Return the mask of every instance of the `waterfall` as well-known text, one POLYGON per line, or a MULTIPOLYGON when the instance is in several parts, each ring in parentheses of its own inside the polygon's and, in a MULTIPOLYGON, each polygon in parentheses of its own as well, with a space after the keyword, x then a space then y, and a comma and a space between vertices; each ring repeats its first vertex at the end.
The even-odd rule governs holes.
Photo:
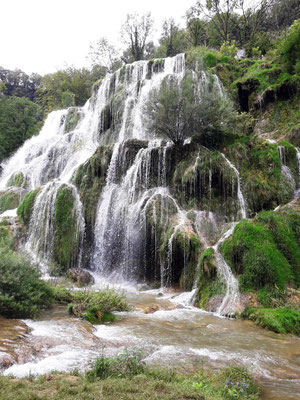
POLYGON ((246 209, 246 205, 244 197, 241 190, 240 176, 239 172, 235 166, 227 159, 223 153, 221 153, 222 156, 227 163, 234 172, 236 176, 237 180, 237 194, 240 205, 240 210, 241 218, 243 219, 247 217, 246 209))
MULTIPOLYGON (((294 193, 294 197, 297 197, 297 193, 296 188, 297 186, 293 175, 292 172, 288 166, 287 163, 286 151, 284 146, 278 146, 277 148, 282 165, 281 168, 281 174, 284 180, 289 183, 289 185, 292 189, 294 193)), ((297 150, 295 147, 296 151, 297 160, 299 159, 297 150)))
POLYGON ((128 138, 147 139, 153 139, 155 138, 147 133, 143 125, 142 119, 143 111, 143 107, 149 96, 149 93, 153 90, 159 88, 164 78, 174 76, 178 79, 182 79, 185 69, 185 54, 179 54, 172 58, 167 58, 163 60, 163 65, 157 73, 154 62, 151 67, 151 71, 150 75, 151 79, 149 79, 149 61, 138 61, 125 66, 125 77, 124 82, 126 97, 121 128, 119 132, 117 141, 121 142, 128 138))
POLYGON ((145 237, 144 233, 145 215, 148 206, 156 196, 172 199, 175 206, 179 207, 165 186, 159 186, 166 183, 166 145, 159 146, 158 141, 148 143, 148 147, 139 149, 133 163, 123 178, 119 179, 118 175, 117 160, 122 160, 126 151, 126 142, 116 144, 108 171, 106 185, 100 197, 95 228, 95 246, 92 265, 94 269, 102 274, 109 273, 117 269, 121 278, 132 277, 137 273, 138 266, 143 263, 145 237), (154 161, 157 161, 157 166, 154 161))
POLYGON ((233 316, 236 312, 240 312, 242 308, 239 302, 240 298, 237 278, 233 274, 230 267, 229 267, 220 251, 219 252, 219 247, 233 232, 234 228, 236 224, 232 224, 232 226, 221 238, 213 247, 219 272, 222 278, 226 284, 226 292, 221 304, 217 310, 215 314, 220 315, 233 316))
MULTIPOLYGON (((145 128, 143 121, 144 107, 152 90, 159 90, 165 79, 176 79, 179 83, 185 74, 185 54, 180 54, 174 57, 160 60, 139 61, 124 66, 114 73, 108 74, 95 86, 92 96, 83 107, 55 111, 49 114, 39 135, 32 137, 5 163, 0 181, 0 188, 7 188, 16 176, 22 175, 22 188, 27 191, 40 188, 35 200, 27 235, 26 250, 40 262, 50 264, 55 258, 55 239, 58 234, 57 219, 57 206, 61 189, 66 189, 72 198, 72 211, 74 240, 77 244, 69 266, 74 265, 80 266, 85 229, 84 210, 78 189, 74 185, 77 169, 91 158, 99 146, 113 146, 109 167, 106 173, 106 181, 98 200, 92 247, 91 266, 97 272, 107 275, 113 274, 121 279, 145 279, 149 273, 149 252, 147 240, 151 241, 155 272, 151 277, 157 278, 163 288, 170 286, 172 281, 178 233, 184 234, 182 268, 184 281, 189 258, 185 246, 185 241, 189 240, 192 234, 201 239, 207 248, 215 243, 219 224, 215 219, 221 218, 220 227, 224 225, 223 217, 216 217, 212 212, 216 181, 211 154, 206 174, 208 187, 207 202, 203 205, 209 211, 193 210, 195 221, 191 219, 188 212, 183 209, 185 202, 177 201, 178 196, 170 185, 170 172, 180 157, 175 151, 171 143, 156 137, 145 128), (210 231, 205 228, 207 217, 211 220, 210 231), (150 226, 151 236, 147 230, 150 226)), ((234 307, 228 299, 237 297, 237 283, 217 248, 227 236, 220 239, 214 247, 220 272, 227 284, 227 291, 219 313, 231 313, 234 307)), ((213 86, 217 95, 224 96, 223 86, 215 75, 211 80, 204 71, 196 71, 194 76, 198 83, 197 90, 200 98, 213 86)), ((239 171, 223 154, 222 156, 232 171, 232 192, 238 201, 240 218, 246 218, 246 204, 242 193, 239 171)), ((184 195, 191 199, 197 190, 197 175, 202 156, 199 150, 194 163, 190 166, 195 178, 184 190, 184 195)), ((190 140, 186 140, 186 149, 194 148, 190 140)), ((195 206, 189 204, 190 210, 195 206)))
POLYGON ((55 214, 57 198, 58 193, 63 187, 67 187, 71 191, 74 198, 74 204, 72 214, 76 221, 73 234, 78 246, 72 257, 74 261, 72 266, 81 266, 82 247, 84 234, 85 225, 83 215, 83 208, 76 187, 70 184, 67 185, 55 180, 46 184, 40 191, 35 200, 33 212, 31 216, 28 232, 28 237, 25 246, 25 248, 34 260, 38 261, 43 265, 51 264, 53 257, 54 238, 56 229, 55 218, 55 214))

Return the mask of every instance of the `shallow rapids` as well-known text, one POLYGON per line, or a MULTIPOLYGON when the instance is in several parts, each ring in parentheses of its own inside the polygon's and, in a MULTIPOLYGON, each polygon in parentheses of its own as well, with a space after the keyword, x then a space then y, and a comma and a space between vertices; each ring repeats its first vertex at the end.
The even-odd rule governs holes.
MULTIPOLYGON (((100 355, 113 356, 127 349, 142 350, 146 364, 177 368, 181 372, 192 372, 205 364, 218 369, 231 364, 247 365, 262 386, 264 400, 286 399, 295 400, 300 397, 300 340, 294 337, 279 335, 256 327, 252 322, 232 320, 227 318, 221 318, 188 305, 193 293, 179 294, 158 290, 148 291, 138 290, 130 285, 118 286, 126 292, 127 298, 134 308, 131 312, 118 313, 118 320, 110 325, 93 326, 89 323, 69 316, 64 307, 58 307, 45 313, 40 320, 9 321, 10 327, 5 330, 5 320, 0 320, 0 346, 1 354, 8 354, 15 362, 3 371, 4 375, 12 375, 18 377, 48 373, 52 371, 71 371, 75 369, 82 371, 88 368, 90 362, 100 355)), ((105 287, 108 283, 97 278, 95 288, 105 287)))

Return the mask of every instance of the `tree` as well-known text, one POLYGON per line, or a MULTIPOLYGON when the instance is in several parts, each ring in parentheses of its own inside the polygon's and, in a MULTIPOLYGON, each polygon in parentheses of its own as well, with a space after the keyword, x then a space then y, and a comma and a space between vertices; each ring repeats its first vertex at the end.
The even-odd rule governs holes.
POLYGON ((9 157, 18 147, 22 145, 25 140, 38 133, 41 127, 42 119, 42 110, 38 105, 25 98, 0 96, 0 162, 5 158, 9 157))
POLYGON ((108 72, 113 72, 121 67, 121 61, 119 51, 112 45, 108 41, 105 37, 101 37, 95 42, 90 44, 90 48, 88 58, 90 61, 92 66, 101 66, 105 67, 108 72))
POLYGON ((153 26, 153 20, 150 13, 145 14, 140 17, 137 13, 132 14, 127 14, 126 22, 122 25, 121 32, 121 37, 124 43, 129 46, 129 50, 132 58, 132 61, 136 61, 144 59, 144 54, 147 41, 152 32, 153 26))
POLYGON ((148 102, 145 104, 144 117, 144 121, 149 131, 159 136, 168 138, 176 145, 182 145, 185 139, 199 133, 201 134, 205 142, 208 142, 207 135, 211 136, 217 132, 221 132, 232 123, 234 113, 232 105, 228 99, 221 95, 217 87, 213 82, 213 76, 211 82, 206 81, 203 85, 203 79, 202 75, 197 76, 195 73, 187 73, 181 81, 172 76, 166 77, 162 83, 160 89, 154 89, 150 94, 148 102))
POLYGON ((104 76, 106 72, 106 68, 104 67, 95 66, 91 71, 85 68, 77 69, 73 67, 69 67, 64 70, 60 70, 52 74, 48 74, 43 77, 40 88, 37 93, 38 97, 37 101, 42 107, 46 113, 56 109, 66 108, 70 105, 82 106, 88 99, 90 97, 92 85, 96 81, 104 76))
POLYGON ((234 13, 234 10, 238 8, 239 0, 198 0, 196 4, 189 10, 195 17, 199 17, 203 15, 209 20, 211 21, 215 28, 219 33, 223 41, 229 41, 230 39, 229 35, 230 29, 231 20, 234 13))
POLYGON ((156 55, 159 57, 171 57, 175 55, 185 51, 187 47, 187 42, 184 30, 180 30, 179 26, 175 22, 173 18, 164 21, 162 27, 162 35, 159 41, 160 45, 157 51, 156 55))
POLYGON ((42 78, 39 74, 34 74, 28 75, 19 69, 13 71, 5 69, 0 66, 0 80, 6 85, 6 90, 5 94, 8 96, 25 97, 34 102, 36 96, 36 92, 40 84, 42 78))
POLYGON ((265 18, 263 19, 262 24, 263 30, 260 26, 260 30, 276 32, 280 32, 284 29, 292 25, 295 20, 300 19, 300 4, 299 0, 268 0, 268 6, 265 14, 265 18))
POLYGON ((239 8, 241 12, 241 15, 237 22, 239 34, 239 40, 241 45, 245 45, 249 41, 251 48, 254 44, 255 35, 260 28, 266 16, 267 11, 269 6, 269 0, 261 0, 257 2, 251 7, 247 7, 248 3, 244 0, 239 0, 239 8))
POLYGON ((194 10, 191 8, 187 11, 186 15, 187 33, 187 37, 189 41, 191 46, 196 47, 200 45, 206 46, 208 42, 207 27, 207 22, 203 20, 202 20, 198 17, 198 13, 195 14, 194 10))

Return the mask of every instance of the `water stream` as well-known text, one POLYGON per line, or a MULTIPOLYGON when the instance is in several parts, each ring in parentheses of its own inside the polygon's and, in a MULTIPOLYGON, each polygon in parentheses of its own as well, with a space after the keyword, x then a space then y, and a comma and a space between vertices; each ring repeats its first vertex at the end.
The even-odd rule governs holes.
MULTIPOLYGON (((5 328, 6 320, 0 320, 0 347, 2 352, 12 355, 17 362, 6 369, 3 374, 21 377, 31 374, 42 374, 57 370, 62 371, 83 370, 87 368, 90 361, 103 354, 113 356, 127 349, 138 349, 143 351, 145 361, 149 365, 172 366, 183 372, 193 372, 204 364, 217 369, 231 364, 246 365, 254 374, 262 386, 264 400, 298 399, 300 395, 300 343, 299 339, 270 332, 257 327, 251 321, 240 321, 222 318, 187 305, 184 294, 179 295, 170 291, 140 291, 129 283, 120 286, 125 290, 130 303, 134 305, 134 310, 130 312, 118 313, 118 321, 112 324, 95 326, 67 315, 65 308, 59 307, 44 314, 43 319, 36 321, 29 320, 10 322, 10 329, 5 328), (13 331, 17 336, 12 347, 9 340, 13 331)), ((96 276, 95 288, 106 286, 107 282, 96 276)))

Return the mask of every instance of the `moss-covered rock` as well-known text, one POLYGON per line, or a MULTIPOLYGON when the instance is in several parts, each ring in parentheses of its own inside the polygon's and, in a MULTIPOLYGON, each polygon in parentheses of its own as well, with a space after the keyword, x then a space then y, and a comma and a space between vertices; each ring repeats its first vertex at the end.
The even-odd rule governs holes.
POLYGON ((25 183, 25 179, 23 174, 24 173, 20 172, 12 175, 8 181, 7 186, 22 187, 24 187, 25 183))
POLYGON ((68 133, 74 130, 78 123, 80 119, 80 113, 78 109, 74 107, 72 107, 68 109, 68 112, 66 116, 64 127, 64 133, 68 133))
POLYGON ((201 210, 206 210, 215 212, 221 215, 225 215, 230 221, 239 218, 240 205, 237 193, 237 189, 238 183, 236 174, 219 151, 210 151, 204 147, 193 144, 186 146, 186 151, 177 158, 175 147, 173 157, 172 164, 174 168, 172 172, 172 178, 171 187, 172 193, 177 199, 182 208, 188 209, 195 208, 201 210))
POLYGON ((53 261, 59 266, 61 271, 64 272, 68 269, 77 265, 79 250, 79 226, 78 215, 76 215, 76 203, 72 189, 65 185, 62 185, 58 190, 56 198, 55 209, 55 226, 53 244, 53 261))
POLYGON ((217 297, 216 302, 220 306, 225 290, 225 286, 219 277, 218 272, 218 268, 216 262, 215 250, 212 248, 207 248, 201 255, 199 263, 199 274, 197 282, 197 290, 195 300, 195 305, 202 309, 212 311, 216 311, 217 306, 211 305, 210 307, 210 300, 217 297))
POLYGON ((192 290, 195 280, 199 257, 202 245, 198 236, 194 230, 191 221, 187 220, 185 222, 178 225, 176 215, 175 215, 169 225, 169 228, 162 234, 159 250, 162 276, 161 277, 162 284, 165 286, 178 286, 184 290, 192 290))
POLYGON ((300 216, 297 212, 285 209, 281 212, 260 212, 255 219, 251 221, 244 220, 236 226, 232 236, 225 241, 222 247, 222 251, 225 258, 231 267, 235 274, 239 275, 240 288, 242 291, 257 290, 264 288, 268 289, 276 286, 282 291, 288 283, 300 286, 300 248, 299 238, 300 216))
POLYGON ((22 197, 21 193, 19 193, 13 190, 10 189, 4 192, 0 192, 0 213, 5 212, 3 211, 11 210, 17 208, 21 201, 22 197))
POLYGON ((79 167, 75 179, 75 184, 79 191, 82 204, 83 204, 85 224, 85 233, 84 242, 83 261, 84 265, 88 267, 90 253, 94 238, 94 228, 96 217, 96 212, 100 194, 105 185, 106 181, 107 172, 112 153, 112 148, 109 146, 99 146, 93 156, 84 164, 79 167))
MULTIPOLYGON (((250 213, 256 213, 262 210, 271 210, 280 204, 284 204, 292 199, 294 192, 292 185, 287 185, 286 178, 283 178, 282 169, 283 165, 280 158, 277 144, 272 144, 256 136, 249 137, 242 141, 238 141, 224 148, 225 155, 233 162, 240 172, 242 184, 242 190, 247 202, 250 213)), ((295 149, 289 143, 283 142, 283 146, 286 146, 286 161, 294 180, 298 182, 297 162, 295 149)))
POLYGON ((35 200, 41 189, 42 188, 36 188, 36 189, 30 192, 25 195, 23 200, 19 206, 17 210, 17 213, 20 220, 23 225, 27 228, 29 227, 31 217, 33 210, 35 200))
POLYGON ((124 111, 126 96, 127 94, 122 85, 118 85, 115 89, 115 78, 112 77, 112 81, 113 83, 110 87, 110 99, 101 112, 101 117, 99 121, 98 131, 101 143, 107 144, 111 143, 116 140, 122 125, 123 121, 122 119, 124 111))

